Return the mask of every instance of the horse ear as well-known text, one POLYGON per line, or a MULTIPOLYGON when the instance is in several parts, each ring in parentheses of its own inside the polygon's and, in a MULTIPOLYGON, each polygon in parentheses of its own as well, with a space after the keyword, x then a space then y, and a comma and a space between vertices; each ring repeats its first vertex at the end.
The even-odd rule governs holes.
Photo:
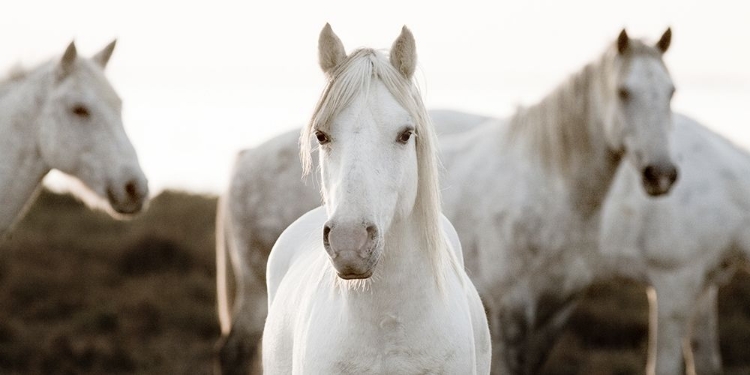
POLYGON ((318 46, 319 48, 319 62, 320 66, 325 73, 330 75, 335 68, 346 58, 346 54, 343 44, 333 31, 329 23, 326 23, 320 34, 318 46))
POLYGON ((117 40, 115 39, 106 46, 99 52, 92 57, 92 60, 99 64, 103 68, 105 68, 111 56, 116 45, 117 40))
POLYGON ((77 50, 75 46, 74 41, 71 42, 66 49, 60 61, 59 66, 62 77, 72 72, 77 56, 77 50))
POLYGON ((392 46, 390 54, 390 62, 398 71, 408 79, 412 77, 416 68, 417 57, 415 40, 410 30, 405 26, 403 26, 401 33, 392 46))
POLYGON ((663 53, 665 53, 668 49, 671 43, 671 39, 672 31, 671 33, 671 28, 672 27, 668 28, 667 29, 656 44, 656 47, 663 53))
POLYGON ((617 39, 617 48, 619 53, 622 54, 628 49, 629 43, 629 37, 627 34, 626 30, 623 28, 617 39))

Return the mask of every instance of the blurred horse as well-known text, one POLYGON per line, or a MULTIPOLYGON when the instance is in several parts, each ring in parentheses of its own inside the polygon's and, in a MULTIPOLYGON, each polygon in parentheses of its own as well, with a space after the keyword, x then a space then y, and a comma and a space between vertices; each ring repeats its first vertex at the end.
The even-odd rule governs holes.
MULTIPOLYGON (((446 171, 442 184, 445 214, 457 228, 465 253, 466 264, 490 314, 493 331, 493 373, 523 374, 536 373, 583 289, 593 281, 602 267, 598 250, 598 232, 603 201, 621 161, 625 160, 640 172, 642 188, 652 195, 667 194, 678 173, 670 156, 667 139, 672 120, 670 101, 674 87, 661 57, 670 45, 671 33, 668 29, 654 46, 628 37, 624 29, 610 48, 534 106, 523 108, 508 121, 492 121, 461 133, 455 132, 467 128, 449 117, 450 113, 436 114, 436 130, 449 129, 441 138, 442 156, 446 171)), ((239 156, 228 193, 223 197, 219 215, 217 257, 220 316, 227 341, 238 341, 253 353, 264 317, 262 285, 269 248, 286 224, 319 203, 314 182, 306 186, 295 182, 302 170, 293 160, 295 139, 288 133, 239 156), (237 287, 234 308, 229 309, 229 272, 235 273, 237 287), (231 259, 232 269, 227 268, 227 258, 231 259)))
POLYGON ((640 173, 640 189, 655 197, 668 193, 678 174, 668 148, 668 131, 672 122, 670 102, 675 88, 661 56, 670 45, 671 31, 667 30, 654 46, 629 37, 624 30, 598 60, 588 64, 535 105, 520 109, 509 120, 494 120, 440 143, 447 173, 443 181, 445 213, 455 225, 461 239, 467 267, 488 309, 493 336, 493 374, 536 374, 583 290, 599 277, 604 265, 598 251, 598 236, 602 205, 619 165, 627 163, 640 173))
POLYGON ((600 243, 603 254, 616 260, 614 270, 652 286, 656 293, 650 293, 652 327, 648 374, 678 374, 687 370, 688 374, 722 374, 722 368, 718 339, 717 287, 728 280, 739 263, 737 259, 750 260, 750 155, 715 133, 687 117, 675 115, 670 143, 682 177, 666 198, 651 199, 639 189, 637 172, 628 165, 621 165, 604 209, 600 243), (687 368, 683 369, 683 352, 687 368))
POLYGON ((28 72, 14 72, 0 86, 0 154, 0 237, 7 233, 30 204, 44 176, 53 168, 77 178, 82 188, 77 194, 88 203, 109 208, 111 214, 131 214, 140 211, 148 197, 147 181, 140 167, 135 151, 124 130, 121 118, 121 101, 106 78, 103 71, 115 47, 114 41, 91 58, 79 57, 74 42, 69 45, 61 58, 44 64, 28 72))
POLYGON ((403 374, 408 373, 489 374, 491 350, 488 323, 479 296, 462 267, 459 238, 441 212, 435 137, 419 93, 411 80, 416 66, 416 46, 411 32, 405 27, 393 45, 389 59, 374 49, 362 48, 346 57, 342 43, 327 24, 319 36, 320 65, 330 79, 309 124, 302 132, 302 158, 309 171, 311 159, 310 137, 316 136, 324 205, 302 216, 281 234, 269 257, 267 271, 269 313, 263 333, 263 368, 266 375, 298 373, 323 374, 403 374))

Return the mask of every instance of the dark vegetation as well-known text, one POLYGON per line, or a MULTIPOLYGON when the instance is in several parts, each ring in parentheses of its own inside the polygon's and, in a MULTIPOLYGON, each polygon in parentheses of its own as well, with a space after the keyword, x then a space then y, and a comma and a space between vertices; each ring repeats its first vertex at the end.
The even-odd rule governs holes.
MULTIPOLYGON (((114 221, 105 214, 88 210, 73 198, 44 191, 10 238, 0 244, 0 374, 211 374, 213 347, 220 334, 215 307, 214 230, 215 198, 168 191, 153 199, 148 211, 129 221, 114 221)), ((544 374, 626 375, 643 373, 645 363, 647 302, 642 285, 619 281, 594 286, 588 290, 585 302, 576 312, 545 367, 544 374)), ((722 353, 729 374, 750 374, 750 275, 741 272, 720 294, 722 353)))

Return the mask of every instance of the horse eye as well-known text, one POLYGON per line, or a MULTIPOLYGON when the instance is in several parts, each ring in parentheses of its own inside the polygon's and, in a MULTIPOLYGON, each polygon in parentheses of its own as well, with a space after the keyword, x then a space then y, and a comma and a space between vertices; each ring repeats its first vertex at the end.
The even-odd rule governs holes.
POLYGON ((400 134, 397 140, 399 143, 406 144, 412 136, 413 132, 412 130, 406 130, 400 134))
POLYGON ((90 116, 90 112, 89 111, 85 106, 81 105, 76 105, 71 108, 72 113, 79 117, 86 118, 90 116))
POLYGON ((330 141, 329 137, 324 133, 320 131, 316 131, 315 134, 317 140, 321 145, 329 143, 330 141))
POLYGON ((630 95, 629 91, 625 88, 619 88, 618 91, 618 97, 623 101, 625 101, 629 99, 630 95))

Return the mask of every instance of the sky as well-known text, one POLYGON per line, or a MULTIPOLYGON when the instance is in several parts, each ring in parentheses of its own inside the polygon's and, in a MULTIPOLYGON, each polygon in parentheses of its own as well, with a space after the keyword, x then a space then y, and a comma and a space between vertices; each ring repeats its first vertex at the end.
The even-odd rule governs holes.
MULTIPOLYGON (((317 38, 322 27, 329 21, 349 52, 358 47, 389 48, 404 24, 414 32, 419 57, 417 74, 427 108, 448 108, 501 117, 511 114, 518 105, 535 103, 564 79, 603 52, 625 26, 630 36, 656 41, 669 25, 673 31, 672 45, 664 57, 677 87, 672 109, 691 116, 747 149, 750 145, 750 3, 738 1, 644 0, 614 1, 592 0, 554 1, 419 1, 393 0, 365 1, 188 1, 19 0, 4 4, 0 17, 0 72, 20 63, 28 68, 61 54, 72 39, 82 54, 94 54, 115 38, 119 41, 106 73, 124 101, 123 121, 155 195, 163 189, 180 189, 200 193, 219 194, 227 187, 233 157, 239 150, 257 145, 307 122, 325 82, 317 62, 317 38)), ((53 174, 47 184, 64 184, 53 174)))

